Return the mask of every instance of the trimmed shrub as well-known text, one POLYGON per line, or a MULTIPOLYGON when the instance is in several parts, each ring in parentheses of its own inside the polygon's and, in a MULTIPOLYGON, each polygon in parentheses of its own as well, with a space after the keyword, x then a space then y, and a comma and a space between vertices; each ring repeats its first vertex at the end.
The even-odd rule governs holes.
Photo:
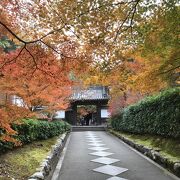
POLYGON ((139 134, 145 134, 160 135, 166 137, 180 138, 180 89, 176 88, 174 89, 170 89, 153 96, 148 97, 133 105, 129 106, 116 115, 111 118, 111 125, 113 129, 132 133, 139 134))
MULTIPOLYGON (((12 127, 14 130, 18 132, 18 135, 17 135, 13 137, 22 143, 22 144, 26 144, 36 140, 44 140, 58 135, 70 130, 70 126, 68 123, 61 121, 52 121, 54 122, 43 121, 31 119, 27 119, 29 120, 23 120, 25 121, 21 124, 13 124, 12 127)), ((12 149, 15 147, 14 143, 10 142, 8 142, 0 141, 0 154, 10 149, 12 149)))

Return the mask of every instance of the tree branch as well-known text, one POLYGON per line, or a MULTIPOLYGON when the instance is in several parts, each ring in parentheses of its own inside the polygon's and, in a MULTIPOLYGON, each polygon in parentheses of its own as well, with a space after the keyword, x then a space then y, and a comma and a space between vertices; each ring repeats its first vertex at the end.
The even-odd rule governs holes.
MULTIPOLYGON (((64 28, 67 27, 69 30, 68 24, 64 22, 64 21, 61 17, 61 19, 64 24, 61 28, 53 30, 43 36, 38 39, 31 41, 26 41, 21 38, 16 34, 6 25, 1 21, 0 20, 0 25, 1 25, 12 35, 19 41, 25 44, 31 44, 36 43, 40 41, 46 37, 50 35, 55 33, 56 32, 60 31, 64 28)), ((123 2, 113 3, 109 4, 109 3, 104 4, 94 8, 92 8, 86 11, 81 13, 76 17, 73 18, 68 21, 70 21, 74 20, 84 15, 93 11, 98 10, 104 7, 109 6, 115 7, 116 6, 123 4, 127 4, 127 3, 129 4, 135 2, 139 2, 139 0, 137 1, 123 2)), ((78 39, 79 37, 79 36, 75 34, 75 32, 71 30, 78 39)), ((71 23, 70 26, 73 26, 71 23)))
POLYGON ((8 32, 12 35, 18 40, 23 43, 25 44, 27 43, 18 36, 7 26, 2 22, 0 20, 0 24, 6 29, 7 29, 8 32))
POLYGON ((172 68, 168 70, 164 71, 160 73, 159 74, 159 75, 168 73, 177 69, 180 68, 180 65, 177 66, 172 68))
POLYGON ((26 46, 25 45, 25 49, 29 54, 32 58, 34 63, 35 67, 38 68, 37 63, 34 57, 30 51, 28 50, 26 46))
POLYGON ((137 0, 137 1, 133 9, 132 16, 130 22, 131 34, 132 36, 132 27, 133 29, 132 25, 133 27, 133 22, 134 18, 137 8, 137 6, 140 0, 137 0))
MULTIPOLYGON (((35 65, 37 68, 37 64, 34 57, 31 52, 27 49, 26 45, 40 42, 47 46, 47 47, 51 49, 55 52, 61 55, 62 57, 75 59, 74 57, 70 57, 66 56, 62 53, 58 51, 54 48, 43 41, 43 39, 52 34, 60 31, 64 28, 66 27, 71 31, 72 31, 70 26, 74 26, 71 24, 69 24, 66 22, 60 17, 63 24, 60 28, 56 29, 51 31, 39 38, 35 40, 29 41, 24 40, 21 38, 14 32, 4 23, 1 21, 0 20, 0 25, 1 25, 13 36, 20 42, 24 44, 23 48, 20 51, 17 57, 3 64, 1 68, 8 63, 10 63, 16 60, 21 54, 24 49, 29 53, 32 58, 35 65)), ((133 0, 128 2, 124 1, 123 3, 123 1, 115 3, 107 3, 100 5, 97 7, 91 7, 87 10, 81 13, 75 17, 72 18, 68 21, 70 22, 80 17, 93 11, 99 10, 104 7, 116 7, 123 4, 128 4, 135 3, 134 7, 131 10, 118 29, 114 40, 115 42, 124 24, 132 13, 131 21, 130 26, 132 26, 133 22, 134 15, 136 11, 136 8, 140 0, 133 0)), ((79 38, 79 36, 74 33, 76 32, 73 32, 76 37, 79 38)))
POLYGON ((16 59, 20 56, 22 52, 25 48, 25 44, 21 49, 16 57, 10 60, 5 62, 0 68, 1 70, 5 65, 10 64, 13 62, 16 62, 16 59))
POLYGON ((55 78, 53 73, 49 72, 46 71, 38 67, 38 65, 34 57, 30 51, 28 50, 26 46, 25 47, 26 51, 29 53, 33 60, 35 66, 35 70, 33 72, 34 74, 36 70, 38 70, 51 77, 55 78))
POLYGON ((132 9, 131 9, 121 24, 118 29, 115 36, 114 41, 115 42, 116 41, 118 36, 120 35, 120 31, 121 31, 123 26, 129 18, 132 13, 132 15, 130 20, 130 24, 125 30, 125 31, 129 29, 130 27, 131 29, 131 35, 132 33, 132 28, 134 16, 136 12, 137 6, 140 1, 141 0, 135 0, 137 1, 133 1, 130 3, 135 2, 136 2, 132 9))
POLYGON ((137 1, 131 1, 129 2, 123 2, 113 3, 109 3, 103 4, 97 7, 93 8, 91 8, 79 14, 77 17, 78 18, 86 14, 96 10, 100 10, 101 8, 109 6, 110 7, 115 7, 119 5, 125 4, 129 3, 127 4, 132 3, 137 1))
POLYGON ((75 59, 77 58, 73 57, 66 56, 62 53, 58 51, 54 48, 48 44, 41 40, 40 41, 40 42, 47 46, 47 47, 51 49, 58 54, 65 58, 68 58, 75 59))
POLYGON ((2 22, 0 20, 0 24, 6 29, 7 29, 8 32, 12 35, 19 41, 25 44, 31 44, 36 43, 48 36, 55 33, 56 32, 61 31, 65 26, 65 25, 60 28, 53 30, 46 34, 40 38, 36 40, 30 41, 26 41, 22 39, 18 36, 7 26, 2 22))

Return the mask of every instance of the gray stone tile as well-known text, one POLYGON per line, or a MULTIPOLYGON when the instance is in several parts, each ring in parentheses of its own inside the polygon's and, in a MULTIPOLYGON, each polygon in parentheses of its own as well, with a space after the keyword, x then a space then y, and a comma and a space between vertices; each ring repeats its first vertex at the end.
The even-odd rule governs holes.
POLYGON ((114 154, 114 153, 107 152, 103 151, 99 151, 91 153, 88 154, 93 155, 103 157, 108 156, 114 154))
POLYGON ((110 148, 100 147, 92 147, 87 149, 98 151, 108 150, 110 148))
POLYGON ((113 176, 115 177, 112 177, 105 180, 128 180, 120 177, 113 176))
POLYGON ((109 165, 104 165, 106 166, 102 166, 95 169, 93 169, 93 171, 109 175, 115 176, 124 172, 128 170, 128 169, 115 166, 109 165))
POLYGON ((90 161, 95 162, 108 165, 119 161, 121 160, 105 157, 100 157, 102 158, 98 158, 90 161))

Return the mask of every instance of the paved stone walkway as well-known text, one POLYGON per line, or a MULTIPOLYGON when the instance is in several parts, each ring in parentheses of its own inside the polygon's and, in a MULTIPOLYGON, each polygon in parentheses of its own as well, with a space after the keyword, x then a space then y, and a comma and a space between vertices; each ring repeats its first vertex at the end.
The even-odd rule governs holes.
POLYGON ((166 170, 164 171, 130 148, 117 138, 104 132, 85 131, 87 132, 72 132, 71 135, 70 140, 64 159, 60 172, 54 176, 53 176, 52 180, 168 180, 179 179, 170 175, 166 170))

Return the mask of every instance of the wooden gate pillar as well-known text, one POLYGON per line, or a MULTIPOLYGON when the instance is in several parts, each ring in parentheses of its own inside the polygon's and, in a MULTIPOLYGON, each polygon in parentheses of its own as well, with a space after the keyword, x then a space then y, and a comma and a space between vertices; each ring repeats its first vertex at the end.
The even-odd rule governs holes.
POLYGON ((100 125, 101 123, 101 105, 99 104, 97 104, 96 108, 97 114, 96 118, 97 120, 97 124, 100 125))
POLYGON ((73 113, 72 117, 72 121, 73 123, 71 124, 76 125, 77 125, 77 105, 75 104, 73 104, 72 107, 73 112, 72 115, 73 113))

